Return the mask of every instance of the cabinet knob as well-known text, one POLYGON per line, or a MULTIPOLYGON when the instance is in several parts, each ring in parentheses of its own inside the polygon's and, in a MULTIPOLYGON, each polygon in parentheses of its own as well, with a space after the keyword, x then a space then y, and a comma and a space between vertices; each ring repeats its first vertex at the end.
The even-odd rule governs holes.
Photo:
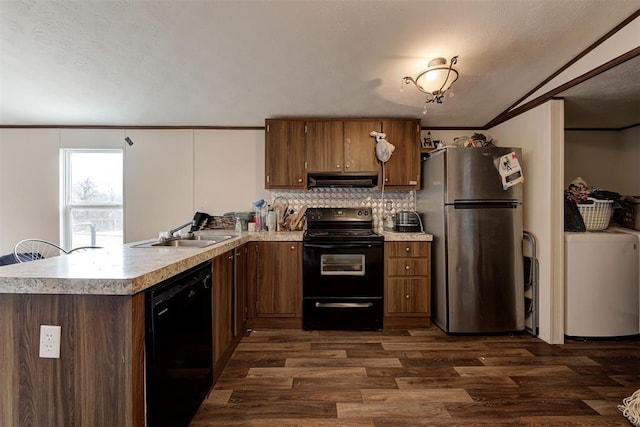
POLYGON ((345 164, 345 168, 348 168, 346 169, 350 168, 350 166, 348 163, 346 166, 345 164))
POLYGON ((411 248, 410 250, 410 247, 406 247, 405 250, 406 252, 410 252, 411 248))
POLYGON ((302 181, 303 183, 303 179, 302 178, 298 178, 297 182, 301 183, 302 181))
POLYGON ((411 298, 409 294, 406 294, 405 297, 405 299, 409 300, 411 298))
POLYGON ((295 246, 293 244, 290 248, 291 250, 295 250, 295 246))
POLYGON ((389 178, 386 178, 386 176, 384 181, 386 182, 389 182, 389 178))
POLYGON ((410 270, 410 266, 409 265, 405 265, 405 270, 410 270))
POLYGON ((341 167, 341 165, 340 164, 336 164, 336 169, 340 169, 341 167))

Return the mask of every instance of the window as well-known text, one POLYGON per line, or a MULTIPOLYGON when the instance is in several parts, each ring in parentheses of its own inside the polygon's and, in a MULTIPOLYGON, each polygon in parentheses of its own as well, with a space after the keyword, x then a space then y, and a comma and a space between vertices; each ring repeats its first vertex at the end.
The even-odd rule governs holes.
POLYGON ((88 150, 62 149, 63 174, 62 206, 63 213, 62 236, 63 247, 68 250, 76 247, 94 245, 106 247, 123 244, 123 150, 88 150))

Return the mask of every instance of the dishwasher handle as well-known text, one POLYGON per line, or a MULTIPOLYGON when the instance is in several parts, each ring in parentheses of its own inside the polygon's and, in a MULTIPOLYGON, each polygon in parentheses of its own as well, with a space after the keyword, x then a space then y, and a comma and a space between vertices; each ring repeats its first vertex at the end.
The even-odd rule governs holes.
MULTIPOLYGON (((201 284, 203 289, 207 289, 211 288, 211 281, 212 275, 209 271, 203 274, 198 274, 193 277, 186 279, 186 282, 180 283, 170 287, 153 297, 153 306, 154 308, 174 298, 178 295, 190 288, 196 288, 201 284)), ((197 291, 193 290, 188 296, 189 298, 195 295, 197 291)), ((157 314, 159 315, 165 310, 163 310, 157 314)))

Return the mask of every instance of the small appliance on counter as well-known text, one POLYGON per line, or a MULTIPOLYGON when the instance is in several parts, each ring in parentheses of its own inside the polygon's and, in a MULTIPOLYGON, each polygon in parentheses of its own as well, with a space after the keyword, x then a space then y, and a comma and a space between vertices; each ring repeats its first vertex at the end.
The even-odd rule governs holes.
POLYGON ((418 232, 423 232, 423 228, 422 226, 420 217, 418 213, 414 211, 399 211, 395 213, 394 224, 394 231, 399 232, 413 233, 418 232))

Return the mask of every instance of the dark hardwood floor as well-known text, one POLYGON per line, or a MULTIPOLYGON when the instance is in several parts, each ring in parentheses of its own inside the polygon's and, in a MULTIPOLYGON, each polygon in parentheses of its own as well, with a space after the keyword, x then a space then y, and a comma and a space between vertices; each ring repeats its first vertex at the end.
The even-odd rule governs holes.
POLYGON ((243 338, 216 385, 192 421, 194 427, 215 425, 278 426, 622 426, 631 426, 616 406, 640 387, 640 340, 570 341, 563 345, 550 345, 525 333, 491 336, 448 336, 433 326, 428 329, 375 332, 345 332, 282 330, 255 330, 243 338))

